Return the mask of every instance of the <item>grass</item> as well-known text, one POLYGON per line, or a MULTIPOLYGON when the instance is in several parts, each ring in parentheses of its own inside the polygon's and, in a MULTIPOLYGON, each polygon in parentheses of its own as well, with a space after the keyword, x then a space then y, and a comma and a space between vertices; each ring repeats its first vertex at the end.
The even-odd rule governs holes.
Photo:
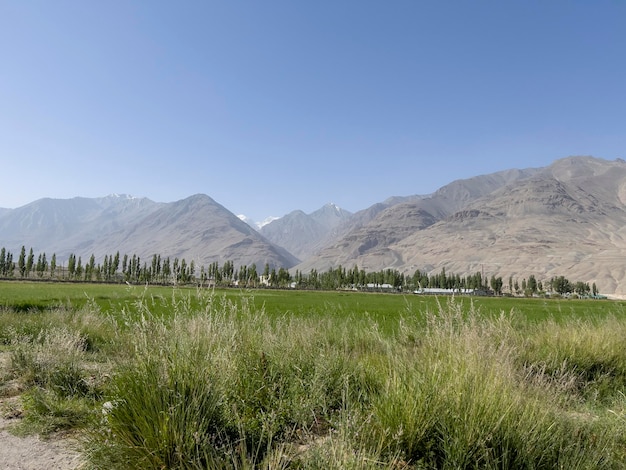
POLYGON ((49 287, 7 282, 4 310, 0 311, 0 347, 9 358, 0 374, 0 393, 22 393, 23 431, 49 433, 65 429, 80 433, 90 468, 234 468, 470 469, 623 468, 626 457, 625 345, 626 322, 621 303, 530 299, 437 299, 418 296, 270 291, 202 291, 187 289, 63 285, 54 292, 49 287), (30 289, 32 309, 13 308, 12 304, 23 304, 30 289))
MULTIPOLYGON (((104 314, 134 316, 139 309, 149 308, 153 315, 169 316, 185 302, 187 310, 206 308, 203 304, 207 291, 191 287, 133 286, 113 284, 58 283, 43 282, 5 281, 0 283, 0 308, 9 308, 15 312, 46 312, 60 308, 75 310, 94 304, 104 314)), ((246 301, 257 310, 262 310, 270 316, 291 315, 297 317, 328 317, 352 315, 358 318, 367 317, 375 321, 386 331, 392 331, 400 314, 413 314, 437 310, 441 298, 410 294, 390 294, 330 291, 326 292, 289 290, 257 289, 252 290, 223 289, 212 291, 213 297, 224 298, 234 302, 246 301)), ((531 321, 542 321, 549 318, 559 321, 563 319, 598 317, 626 314, 626 302, 612 301, 523 298, 491 297, 457 297, 466 312, 473 306, 486 315, 515 311, 515 314, 531 321)))

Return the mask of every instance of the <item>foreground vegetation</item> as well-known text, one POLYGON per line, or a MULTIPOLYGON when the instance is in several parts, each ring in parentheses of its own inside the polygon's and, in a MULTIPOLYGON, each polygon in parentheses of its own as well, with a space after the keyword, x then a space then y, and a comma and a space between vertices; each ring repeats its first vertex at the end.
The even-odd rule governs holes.
MULTIPOLYGON (((479 301, 357 294, 354 298, 325 296, 315 309, 309 296, 296 297, 308 310, 299 312, 293 305, 281 311, 254 291, 236 296, 197 290, 180 291, 137 290, 99 299, 81 293, 84 302, 34 303, 28 308, 5 305, 0 313, 0 395, 21 397, 11 405, 24 415, 22 430, 29 432, 77 431, 90 468, 171 468, 188 469, 211 468, 417 468, 457 469, 462 468, 623 468, 626 457, 626 346, 626 320, 617 304, 597 302, 593 305, 615 308, 600 315, 581 314, 528 319, 520 310, 489 310, 479 301), (365 301, 387 303, 386 311, 373 316, 357 310, 365 301)), ((550 302, 546 308, 554 311, 593 304, 580 301, 550 302)))

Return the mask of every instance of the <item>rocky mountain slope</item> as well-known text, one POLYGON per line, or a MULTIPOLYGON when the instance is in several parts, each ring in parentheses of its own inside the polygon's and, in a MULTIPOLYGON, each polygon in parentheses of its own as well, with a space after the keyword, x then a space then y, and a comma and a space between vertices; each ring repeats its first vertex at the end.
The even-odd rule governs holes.
POLYGON ((402 254, 389 250, 391 245, 446 218, 475 200, 509 184, 527 178, 540 170, 510 170, 453 182, 441 188, 430 196, 416 196, 409 198, 392 198, 357 213, 343 224, 340 230, 341 237, 298 266, 305 273, 311 269, 324 270, 339 264, 346 266, 356 264, 366 270, 378 270, 390 267, 407 270, 402 260, 402 254))
POLYGON ((136 254, 145 260, 155 254, 164 256, 184 258, 189 262, 193 260, 198 265, 207 265, 213 262, 233 261, 236 266, 255 263, 261 268, 267 263, 273 266, 292 266, 299 261, 284 249, 273 244, 247 224, 206 195, 195 195, 180 201, 166 204, 148 200, 114 196, 96 199, 76 198, 65 200, 43 199, 0 215, 0 244, 17 255, 22 245, 33 248, 35 252, 56 253, 60 260, 66 259, 71 252, 85 259, 93 253, 97 259, 116 252, 136 254))
POLYGON ((341 224, 350 219, 351 213, 340 208, 333 204, 328 204, 308 215, 300 210, 296 210, 262 227, 260 231, 265 237, 273 243, 283 247, 301 260, 308 258, 321 248, 329 244, 338 234, 338 228, 341 224))
POLYGON ((258 232, 229 211, 206 195, 195 195, 180 201, 169 204, 134 225, 131 230, 121 231, 109 237, 105 243, 98 246, 99 251, 93 250, 97 254, 111 253, 114 247, 120 246, 129 247, 125 251, 136 253, 159 253, 194 261, 198 266, 207 265, 215 261, 222 264, 226 261, 232 261, 236 266, 256 264, 260 271, 266 263, 273 267, 293 266, 298 260, 283 248, 273 245, 258 232))
POLYGON ((124 195, 112 195, 101 198, 88 198, 56 199, 44 198, 15 209, 0 211, 0 244, 13 252, 18 252, 21 246, 32 247, 35 252, 48 251, 62 257, 71 253, 80 253, 83 247, 93 244, 94 240, 101 239, 116 231, 121 230, 146 217, 164 205, 145 198, 134 198, 124 195))
POLYGON ((603 292, 626 295, 626 162, 618 160, 612 162, 588 157, 572 157, 557 161, 549 167, 529 170, 499 173, 451 183, 424 200, 393 206, 384 210, 368 224, 353 231, 337 243, 321 251, 318 255, 297 266, 304 272, 314 267, 319 270, 338 265, 351 266, 355 264, 367 270, 394 268, 409 273, 417 269, 430 272, 445 268, 450 272, 463 273, 484 272, 486 276, 497 275, 507 279, 510 275, 520 280, 534 273, 540 280, 563 274, 570 279, 596 283, 603 292))

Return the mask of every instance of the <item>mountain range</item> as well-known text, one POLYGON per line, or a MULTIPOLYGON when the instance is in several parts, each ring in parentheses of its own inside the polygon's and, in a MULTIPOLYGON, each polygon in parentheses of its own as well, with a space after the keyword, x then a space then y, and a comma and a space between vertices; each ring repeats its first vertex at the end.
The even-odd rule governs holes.
POLYGON ((147 258, 155 254, 192 260, 198 265, 229 261, 236 265, 249 265, 283 267, 307 273, 312 269, 323 271, 339 265, 374 271, 390 268, 411 274, 415 271, 437 272, 442 269, 463 275, 477 272, 521 280, 533 274, 539 281, 562 275, 576 281, 595 282, 602 293, 626 296, 626 162, 620 159, 611 161, 590 157, 567 157, 543 168, 513 169, 451 182, 432 194, 390 198, 353 214, 329 203, 309 215, 297 209, 256 229, 206 195, 196 195, 171 203, 158 203, 148 199, 114 195, 101 198, 41 199, 15 209, 0 209, 0 245, 15 253, 24 245, 38 252, 56 253, 60 260, 72 253, 86 257, 93 254, 99 259, 117 251, 147 258))

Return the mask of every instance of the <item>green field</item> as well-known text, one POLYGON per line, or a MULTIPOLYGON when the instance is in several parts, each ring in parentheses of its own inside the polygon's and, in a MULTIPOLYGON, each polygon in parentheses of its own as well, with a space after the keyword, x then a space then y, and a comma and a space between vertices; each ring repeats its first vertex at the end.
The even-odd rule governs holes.
POLYGON ((604 300, 529 299, 484 297, 438 297, 396 294, 271 290, 208 290, 195 288, 10 281, 0 283, 0 413, 22 416, 14 431, 52 436, 69 432, 79 436, 87 468, 100 469, 545 469, 626 469, 626 321, 624 303, 604 300))
MULTIPOLYGON (((10 281, 0 283, 0 306, 22 311, 37 310, 42 311, 64 306, 79 308, 93 301, 103 312, 118 313, 124 310, 134 313, 138 302, 146 302, 156 314, 165 315, 172 309, 175 302, 185 301, 195 308, 209 296, 224 298, 237 302, 245 299, 272 316, 289 315, 303 316, 316 315, 335 315, 366 316, 384 325, 397 319, 399 315, 417 315, 438 309, 438 304, 447 304, 449 297, 423 296, 410 293, 397 294, 287 290, 259 289, 250 290, 226 289, 200 289, 193 287, 170 287, 105 284, 31 282, 10 281)), ((536 321, 551 318, 559 320, 569 318, 601 318, 609 314, 614 315, 626 314, 626 302, 580 299, 552 299, 497 297, 479 297, 457 296, 455 300, 468 309, 472 305, 486 315, 513 312, 527 320, 536 321)))

